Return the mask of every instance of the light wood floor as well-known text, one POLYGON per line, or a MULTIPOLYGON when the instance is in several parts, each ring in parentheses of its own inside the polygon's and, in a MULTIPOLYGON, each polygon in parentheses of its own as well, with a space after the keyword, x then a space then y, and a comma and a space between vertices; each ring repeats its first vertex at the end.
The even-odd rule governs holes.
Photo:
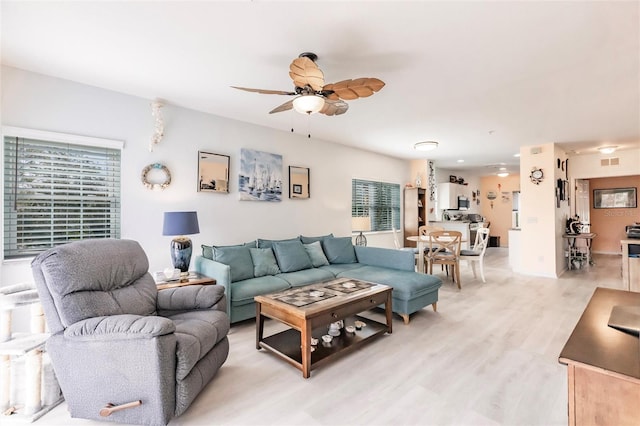
MULTIPOLYGON (((311 379, 303 379, 300 372, 272 355, 255 349, 255 327, 252 321, 233 326, 230 336, 231 350, 228 360, 214 379, 184 415, 172 421, 171 425, 524 425, 567 425, 566 367, 557 362, 558 355, 596 287, 621 288, 620 256, 595 255, 596 265, 587 270, 569 271, 559 279, 538 278, 513 274, 508 267, 507 248, 489 248, 485 258, 487 283, 474 279, 469 266, 462 265, 462 291, 446 278, 440 293, 437 314, 429 307, 413 315, 409 325, 404 325, 399 317, 394 317, 394 332, 375 341, 360 350, 312 372, 311 379)), ((101 423, 70 418, 63 403, 39 420, 37 424, 56 425, 96 425, 101 423)), ((266 331, 279 327, 270 321, 266 331)))

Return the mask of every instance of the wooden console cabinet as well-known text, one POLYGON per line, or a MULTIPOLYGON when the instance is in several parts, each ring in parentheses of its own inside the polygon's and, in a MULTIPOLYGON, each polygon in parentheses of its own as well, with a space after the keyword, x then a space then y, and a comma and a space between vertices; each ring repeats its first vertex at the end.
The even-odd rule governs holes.
POLYGON ((602 288, 597 288, 559 357, 560 362, 567 365, 568 373, 568 425, 640 425, 640 343, 638 337, 609 327, 608 322, 612 307, 617 305, 640 306, 640 293, 602 288))

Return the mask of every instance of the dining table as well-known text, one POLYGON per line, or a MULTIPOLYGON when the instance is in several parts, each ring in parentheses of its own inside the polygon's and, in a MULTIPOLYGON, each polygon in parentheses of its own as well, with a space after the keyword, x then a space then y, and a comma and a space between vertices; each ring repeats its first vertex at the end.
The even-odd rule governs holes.
MULTIPOLYGON (((418 250, 418 254, 421 254, 421 261, 416 262, 417 264, 417 271, 425 274, 424 265, 424 258, 423 258, 425 250, 429 247, 430 241, 431 239, 429 235, 417 235, 415 236, 409 236, 405 238, 409 241, 416 242, 418 250)), ((460 242, 465 243, 468 241, 463 237, 460 242)), ((443 239, 447 237, 439 237, 443 239)))

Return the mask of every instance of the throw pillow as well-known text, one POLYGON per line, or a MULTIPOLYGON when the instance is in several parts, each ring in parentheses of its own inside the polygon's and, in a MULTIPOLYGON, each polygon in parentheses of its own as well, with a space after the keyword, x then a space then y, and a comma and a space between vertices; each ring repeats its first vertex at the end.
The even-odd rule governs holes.
POLYGON ((303 244, 309 244, 318 241, 322 241, 327 238, 332 238, 333 234, 331 232, 330 234, 323 236, 308 237, 306 236, 300 235, 300 239, 303 244))
POLYGON ((269 275, 274 275, 280 273, 280 270, 278 266, 272 249, 249 248, 254 267, 254 276, 259 277, 269 275))
POLYGON ((202 255, 203 257, 208 259, 213 260, 213 246, 208 246, 203 244, 202 246, 201 244, 202 251, 202 255))
POLYGON ((202 256, 205 258, 213 260, 213 248, 216 247, 220 248, 231 247, 239 247, 243 246, 252 247, 256 247, 256 240, 254 240, 249 242, 241 244, 236 245, 220 246, 210 245, 212 246, 205 245, 201 245, 202 251, 202 256))
POLYGON ((254 277, 254 269, 249 247, 244 246, 214 247, 213 248, 213 260, 230 266, 231 282, 235 282, 254 277))
POLYGON ((308 269, 312 267, 311 261, 302 243, 297 239, 290 241, 273 242, 273 249, 281 272, 293 272, 305 269, 308 269))
POLYGON ((321 245, 319 241, 308 244, 304 244, 304 247, 311 261, 313 267, 318 267, 330 264, 329 263, 325 255, 321 245))
POLYGON ((295 238, 279 240, 258 239, 257 242, 257 248, 272 248, 274 243, 279 242, 299 241, 299 238, 295 238))
POLYGON ((351 237, 341 237, 337 238, 329 238, 322 241, 323 249, 328 261, 332 264, 341 264, 356 263, 357 259, 351 237))

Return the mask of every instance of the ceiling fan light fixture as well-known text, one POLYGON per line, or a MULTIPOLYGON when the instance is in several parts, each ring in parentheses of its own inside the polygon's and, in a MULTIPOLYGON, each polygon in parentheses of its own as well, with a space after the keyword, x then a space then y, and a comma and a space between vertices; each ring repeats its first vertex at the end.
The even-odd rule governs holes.
POLYGON ((419 142, 415 144, 414 145, 414 149, 418 151, 430 151, 436 149, 438 146, 438 142, 432 141, 425 141, 423 142, 419 142))
POLYGON ((302 95, 298 97, 293 100, 293 106, 295 110, 303 114, 309 114, 315 113, 321 110, 325 103, 324 99, 322 97, 315 95, 312 94, 308 95, 302 95))
POLYGON ((616 151, 617 147, 618 146, 605 146, 597 149, 603 154, 610 154, 616 151))

